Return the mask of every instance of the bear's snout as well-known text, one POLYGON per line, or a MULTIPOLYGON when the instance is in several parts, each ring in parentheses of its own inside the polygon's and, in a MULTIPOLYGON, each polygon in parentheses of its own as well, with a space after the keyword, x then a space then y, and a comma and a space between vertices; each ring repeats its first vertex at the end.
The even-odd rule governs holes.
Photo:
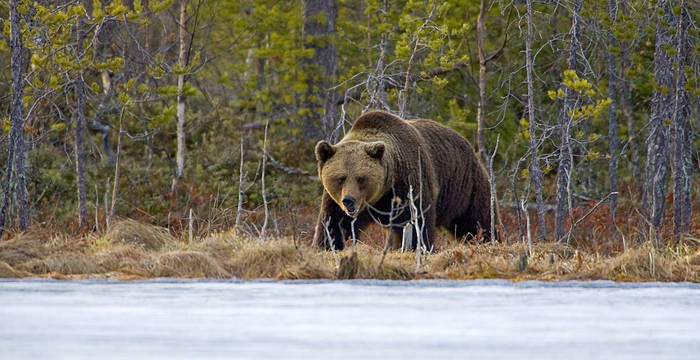
POLYGON ((343 197, 342 202, 348 212, 353 213, 355 210, 355 198, 351 196, 347 195, 343 197))

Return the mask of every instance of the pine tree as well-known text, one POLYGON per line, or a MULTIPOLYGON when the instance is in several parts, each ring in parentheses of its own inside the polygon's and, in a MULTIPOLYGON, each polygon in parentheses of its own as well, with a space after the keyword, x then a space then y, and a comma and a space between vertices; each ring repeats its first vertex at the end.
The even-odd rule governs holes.
POLYGON ((303 20, 302 35, 304 39, 304 48, 313 49, 313 56, 309 59, 310 71, 307 98, 308 113, 305 117, 305 134, 316 138, 320 136, 328 140, 335 141, 338 135, 337 116, 337 93, 333 88, 337 74, 336 29, 337 8, 335 0, 303 0, 302 5, 302 14, 303 20), (313 120, 320 118, 318 122, 313 120))
POLYGON ((0 214, 0 232, 5 228, 7 210, 9 199, 12 175, 14 175, 15 181, 16 204, 18 217, 18 228, 22 231, 26 230, 29 225, 29 204, 25 170, 25 159, 26 151, 25 147, 23 91, 24 87, 22 83, 24 78, 23 44, 18 5, 18 0, 10 0, 10 16, 11 38, 10 42, 11 52, 12 92, 12 107, 10 119, 11 126, 9 146, 8 167, 6 176, 7 180, 4 200, 0 214))
MULTIPOLYGON (((82 71, 79 71, 74 82, 74 88, 76 100, 75 133, 75 157, 77 185, 78 215, 78 219, 79 227, 84 228, 87 224, 87 216, 85 166, 84 137, 85 129, 85 115, 84 111, 85 105, 85 95, 83 75, 82 71)), ((84 56, 83 42, 85 41, 84 18, 80 16, 76 25, 77 39, 75 49, 75 55, 79 65, 84 56)))

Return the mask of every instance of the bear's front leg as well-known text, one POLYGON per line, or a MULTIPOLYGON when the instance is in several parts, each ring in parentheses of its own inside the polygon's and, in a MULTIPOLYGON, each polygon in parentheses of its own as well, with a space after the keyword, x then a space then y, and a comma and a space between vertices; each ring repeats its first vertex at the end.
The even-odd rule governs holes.
POLYGON ((314 236, 314 245, 318 246, 324 249, 329 250, 333 249, 338 250, 343 250, 345 241, 351 234, 351 230, 350 225, 352 220, 333 200, 324 189, 321 203, 321 207, 316 226, 314 236))
MULTIPOLYGON (((434 210, 428 209, 423 215, 418 217, 418 224, 421 228, 421 246, 426 248, 428 251, 432 251, 436 233, 435 224, 436 216, 434 210)), ((411 225, 403 228, 402 237, 400 241, 404 244, 405 249, 417 249, 418 238, 415 224, 409 223, 411 225)))

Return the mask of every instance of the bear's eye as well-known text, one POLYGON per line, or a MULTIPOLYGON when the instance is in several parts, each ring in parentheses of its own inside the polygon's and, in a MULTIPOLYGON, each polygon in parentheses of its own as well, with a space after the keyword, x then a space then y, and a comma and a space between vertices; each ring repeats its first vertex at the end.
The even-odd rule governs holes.
POLYGON ((358 177, 357 180, 358 185, 363 186, 366 182, 366 178, 364 177, 358 177))
POLYGON ((339 185, 341 185, 345 182, 346 178, 347 177, 340 177, 336 179, 336 183, 339 185))

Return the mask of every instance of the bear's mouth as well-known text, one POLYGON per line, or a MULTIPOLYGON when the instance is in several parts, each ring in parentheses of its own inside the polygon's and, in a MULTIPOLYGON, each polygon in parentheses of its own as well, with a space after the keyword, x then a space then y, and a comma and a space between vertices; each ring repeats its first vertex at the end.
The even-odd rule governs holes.
POLYGON ((361 205, 359 206, 354 206, 352 209, 345 207, 345 211, 347 215, 355 219, 360 212, 362 206, 361 205))

